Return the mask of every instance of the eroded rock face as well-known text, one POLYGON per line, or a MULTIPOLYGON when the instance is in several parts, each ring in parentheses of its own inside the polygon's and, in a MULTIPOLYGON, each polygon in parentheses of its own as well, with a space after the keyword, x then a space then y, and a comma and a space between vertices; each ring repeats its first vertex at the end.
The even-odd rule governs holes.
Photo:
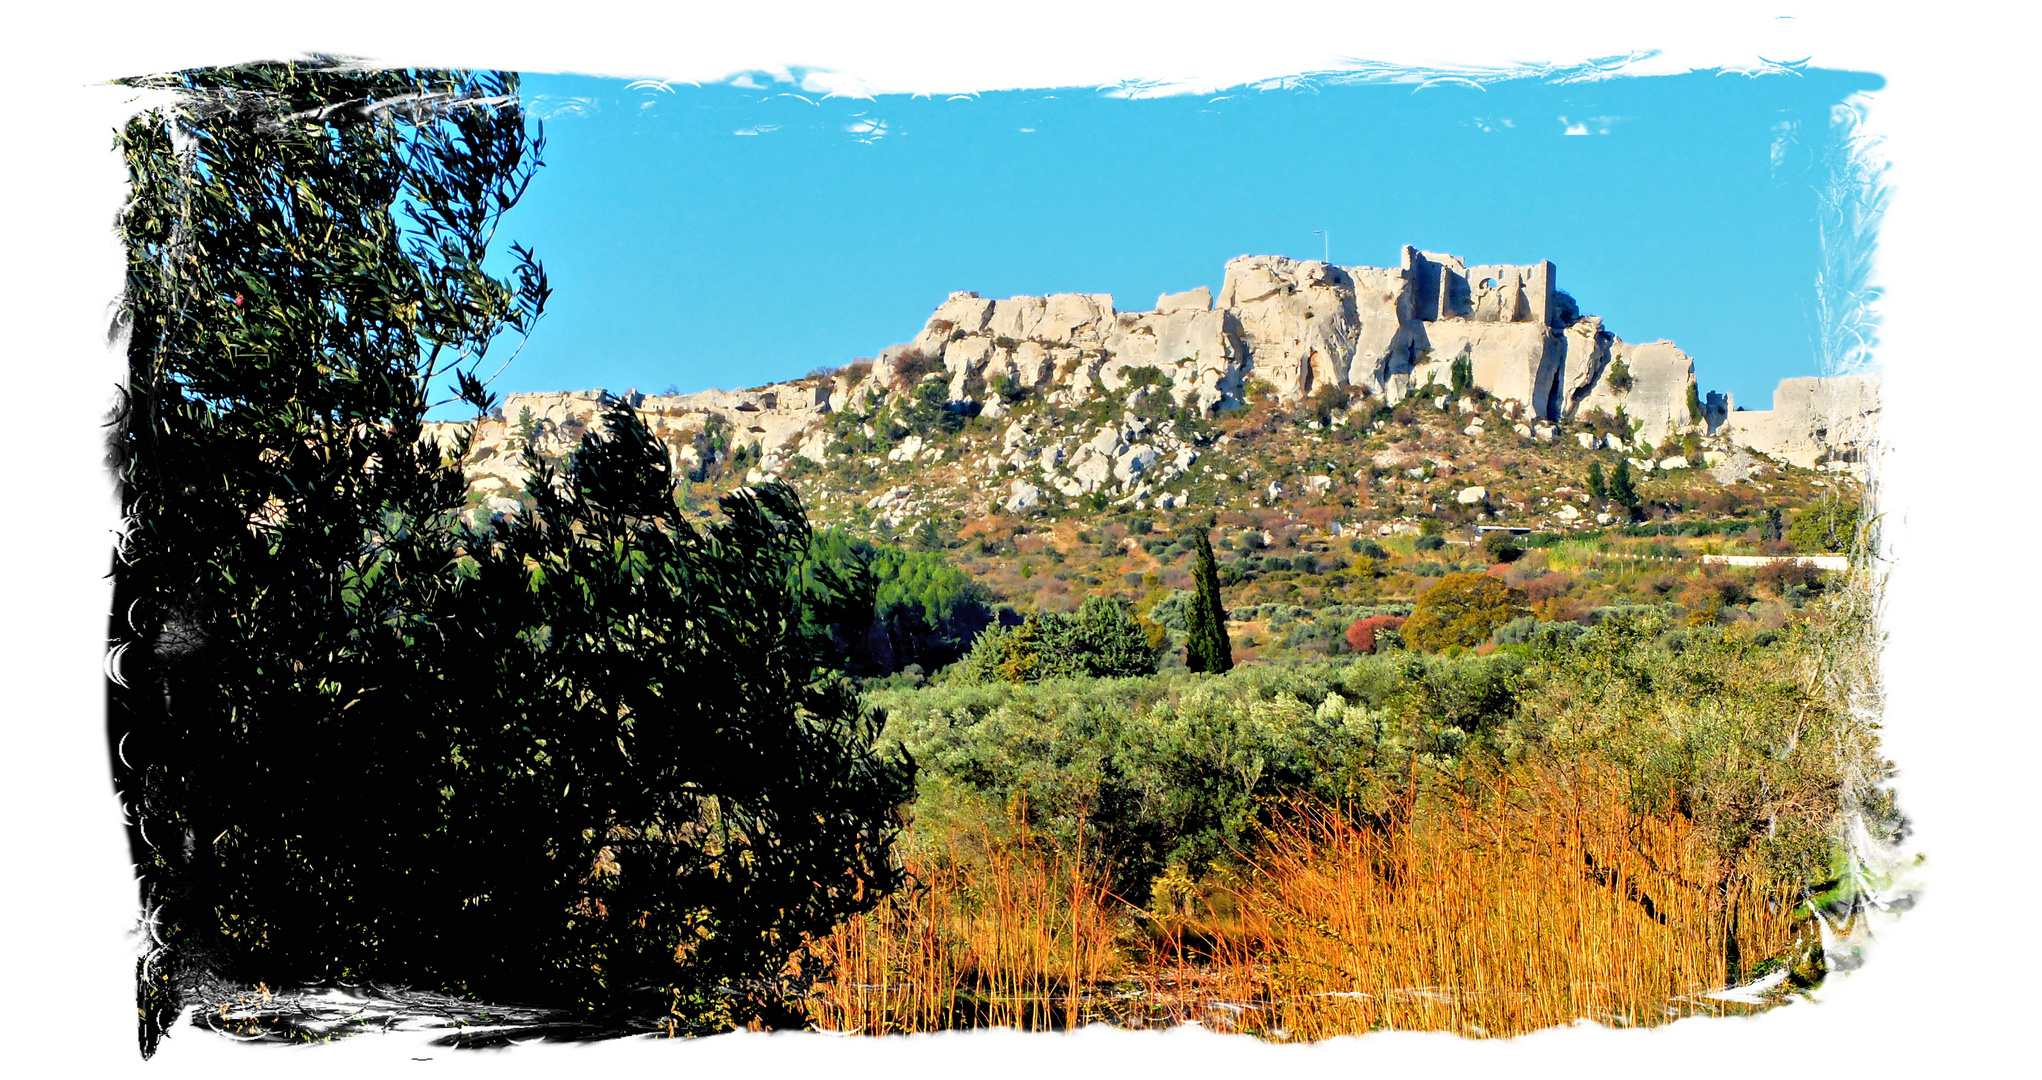
POLYGON ((1880 377, 1875 374, 1829 378, 1794 378, 1782 380, 1774 394, 1773 409, 1766 411, 1730 411, 1722 422, 1721 433, 1732 443, 1804 467, 1811 467, 1824 456, 1857 457, 1870 447, 1880 411, 1880 377))
POLYGON ((1475 386, 1524 408, 1513 420, 1558 422, 1595 408, 1641 422, 1649 439, 1690 430, 1713 431, 1728 411, 1727 400, 1711 395, 1705 417, 1690 415, 1691 361, 1670 343, 1626 345, 1557 289, 1553 264, 1467 266, 1460 257, 1406 247, 1394 267, 1343 266, 1276 256, 1242 256, 1228 262, 1218 296, 1203 287, 1159 297, 1153 312, 1116 312, 1109 295, 1072 294, 988 300, 971 293, 952 293, 910 343, 885 350, 873 367, 873 383, 886 390, 904 389, 907 377, 941 369, 953 401, 987 397, 983 388, 996 378, 1047 390, 1059 405, 1121 390, 1138 369, 1154 368, 1164 376, 1175 404, 1208 410, 1239 401, 1249 380, 1266 381, 1281 400, 1296 400, 1329 385, 1394 403, 1416 391, 1451 385, 1456 362, 1466 361, 1475 386))

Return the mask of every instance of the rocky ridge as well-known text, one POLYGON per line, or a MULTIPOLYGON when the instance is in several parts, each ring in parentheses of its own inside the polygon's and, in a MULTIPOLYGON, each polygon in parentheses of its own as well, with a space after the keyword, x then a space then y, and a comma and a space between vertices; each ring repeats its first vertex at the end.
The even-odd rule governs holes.
MULTIPOLYGON (((812 496, 893 526, 935 514, 1032 513, 1079 505, 1155 508, 1339 500, 1341 491, 1381 485, 1383 475, 1430 482, 1469 470, 1440 446, 1379 449, 1352 473, 1326 456, 1302 469, 1244 461, 1252 432, 1218 421, 1258 402, 1315 417, 1291 436, 1303 444, 1383 426, 1367 418, 1411 401, 1472 447, 1502 439, 1574 454, 1616 452, 1640 475, 1705 465, 1717 483, 1745 482, 1772 463, 1847 470, 1871 439, 1879 408, 1877 377, 1783 380, 1770 412, 1738 411, 1727 395, 1700 393, 1692 360, 1671 342, 1624 343, 1557 289, 1553 265, 1479 266, 1406 246, 1396 268, 1349 267, 1263 255, 1231 259, 1217 299, 1205 287, 1160 297, 1153 311, 1120 313, 1103 293, 993 299, 953 292, 910 341, 826 375, 747 390, 629 397, 654 434, 669 446, 676 470, 698 480, 716 465, 742 465, 743 482, 828 469, 836 474, 812 496), (911 408, 946 410, 955 424, 902 432, 911 408)), ((603 391, 508 395, 499 414, 478 421, 464 465, 478 501, 495 513, 516 512, 523 483, 522 444, 559 458, 598 424, 603 391)), ((1487 518, 1513 513, 1472 482, 1449 493, 1453 502, 1487 518)), ((1548 527, 1585 527, 1600 515, 1563 504, 1544 516, 1548 527)), ((448 442, 462 424, 433 424, 433 435, 448 442)))

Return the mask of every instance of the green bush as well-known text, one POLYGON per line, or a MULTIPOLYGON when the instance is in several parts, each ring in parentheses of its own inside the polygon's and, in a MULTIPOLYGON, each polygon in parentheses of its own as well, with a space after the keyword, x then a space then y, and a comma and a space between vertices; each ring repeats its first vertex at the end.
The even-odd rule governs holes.
POLYGON ((1029 683, 1050 679, 1085 677, 1124 677, 1153 674, 1157 669, 1157 654, 1168 637, 1151 632, 1117 600, 1093 595, 1074 614, 1035 611, 1016 627, 993 625, 981 632, 964 658, 950 670, 949 679, 964 685, 992 682, 1029 683))
POLYGON ((1857 502, 1830 495, 1821 498, 1795 515, 1792 525, 1786 531, 1785 538, 1798 553, 1848 553, 1852 551, 1858 538, 1861 510, 1857 502))
POLYGON ((1625 360, 1619 358, 1611 361, 1606 371, 1606 381, 1613 390, 1620 392, 1627 392, 1635 386, 1635 379, 1625 360))
POLYGON ((1357 537, 1350 540, 1348 545, 1350 552, 1366 557, 1378 559, 1387 559, 1390 553, 1372 538, 1357 537))
POLYGON ((1386 808, 1407 779, 1413 752, 1444 752, 1505 726, 1515 706, 1522 660, 1506 656, 1449 660, 1406 656, 1284 668, 1246 667, 1215 677, 1184 672, 1139 679, 941 685, 921 690, 875 694, 872 701, 889 716, 881 744, 902 747, 920 764, 916 827, 938 829, 961 816, 1003 822, 1013 807, 1026 811, 1027 824, 1074 850, 1081 821, 1087 851, 1111 870, 1116 888, 1133 896, 1168 864, 1197 871, 1251 848, 1272 796, 1308 795, 1356 808, 1386 808))

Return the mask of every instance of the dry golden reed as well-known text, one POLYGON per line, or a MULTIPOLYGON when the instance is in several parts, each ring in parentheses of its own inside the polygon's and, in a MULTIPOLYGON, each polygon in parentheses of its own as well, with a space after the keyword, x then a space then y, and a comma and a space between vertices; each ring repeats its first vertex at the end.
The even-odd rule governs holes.
POLYGON ((964 1026, 1056 1027, 1074 1025, 1083 991, 1113 974, 1119 903, 1083 865, 1082 853, 1057 852, 1027 836, 995 836, 989 828, 972 835, 947 834, 939 858, 908 858, 913 885, 869 915, 845 923, 811 948, 829 962, 831 977, 811 1003, 812 1021, 827 1030, 888 1034, 964 1026))
POLYGON ((823 1029, 881 1034, 969 1026, 1059 1027, 1101 1018, 1134 1023, 1232 1017, 1228 1026, 1279 1038, 1312 1039, 1382 1029, 1450 1030, 1477 1036, 1515 1035, 1580 1019, 1628 1026, 1726 1010, 1703 995, 1742 977, 1733 967, 1783 956, 1797 946, 1796 893, 1749 865, 1724 864, 1691 821, 1676 812, 1641 813, 1612 775, 1557 775, 1525 769, 1450 793, 1446 785, 1365 826, 1330 807, 1292 804, 1277 808, 1256 852, 1195 885, 1181 875, 1160 880, 1148 911, 1110 893, 1077 852, 1059 851, 1030 837, 949 834, 933 845, 922 838, 911 866, 921 884, 813 945, 834 972, 811 1001, 811 1021, 823 1029))

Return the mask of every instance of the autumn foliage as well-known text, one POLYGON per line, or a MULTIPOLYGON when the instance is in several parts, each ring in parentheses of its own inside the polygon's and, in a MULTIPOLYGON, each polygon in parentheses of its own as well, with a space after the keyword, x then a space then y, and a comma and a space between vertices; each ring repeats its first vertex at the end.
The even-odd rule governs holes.
POLYGON ((1357 620, 1348 627, 1345 635, 1347 643, 1355 652, 1375 653, 1377 645, 1377 631, 1384 629, 1396 630, 1405 623, 1404 617, 1392 615, 1378 615, 1357 620))
POLYGON ((1471 648, 1481 645, 1496 628, 1528 613, 1525 593, 1488 574, 1463 572, 1445 575, 1435 586, 1420 596, 1401 632, 1412 645, 1433 652, 1455 645, 1471 648))

